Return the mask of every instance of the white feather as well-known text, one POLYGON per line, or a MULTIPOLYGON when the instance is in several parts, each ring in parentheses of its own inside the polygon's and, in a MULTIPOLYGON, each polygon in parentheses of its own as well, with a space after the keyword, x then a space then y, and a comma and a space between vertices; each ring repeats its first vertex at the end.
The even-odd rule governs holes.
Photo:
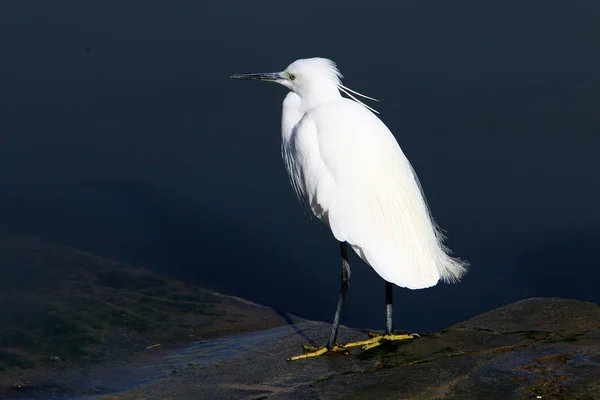
POLYGON ((391 132, 381 120, 350 94, 355 92, 341 85, 341 75, 331 60, 316 58, 296 61, 286 69, 298 77, 288 86, 292 91, 283 102, 282 125, 282 155, 292 186, 301 202, 317 217, 327 224, 338 241, 348 242, 360 257, 373 268, 382 278, 399 286, 411 289, 419 289, 434 286, 441 279, 448 282, 457 281, 466 271, 467 263, 451 256, 444 242, 444 237, 432 218, 417 176, 391 132), (351 96, 354 101, 341 97, 340 89, 351 96))

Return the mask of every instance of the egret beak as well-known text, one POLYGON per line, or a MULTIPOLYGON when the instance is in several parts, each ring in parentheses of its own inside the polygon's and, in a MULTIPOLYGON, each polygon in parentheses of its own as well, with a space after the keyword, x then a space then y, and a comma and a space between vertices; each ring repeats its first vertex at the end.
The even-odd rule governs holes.
POLYGON ((256 80, 271 81, 273 82, 278 81, 284 78, 280 72, 273 73, 246 73, 236 74, 229 77, 235 79, 256 80))

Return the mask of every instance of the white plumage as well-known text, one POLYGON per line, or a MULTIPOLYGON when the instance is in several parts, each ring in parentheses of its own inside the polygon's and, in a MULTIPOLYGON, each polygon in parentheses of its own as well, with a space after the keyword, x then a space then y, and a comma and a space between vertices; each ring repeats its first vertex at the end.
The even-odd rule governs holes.
POLYGON ((295 61, 285 71, 294 76, 296 85, 284 100, 282 114, 282 155, 293 187, 302 203, 308 207, 314 215, 328 225, 337 240, 349 243, 358 255, 384 279, 399 286, 415 290, 436 285, 439 279, 449 282, 457 281, 466 271, 466 263, 450 256, 443 242, 444 238, 431 216, 417 177, 393 135, 380 119, 359 102, 342 97, 339 91, 341 76, 333 63, 328 59, 315 58, 295 61), (326 94, 321 97, 314 92, 326 94), (303 100, 305 93, 308 101, 303 100))
POLYGON ((291 91, 284 99, 282 113, 282 155, 292 186, 303 205, 328 226, 337 240, 349 243, 356 253, 386 281, 411 289, 419 289, 434 286, 441 279, 447 282, 457 281, 466 271, 467 263, 451 256, 444 242, 444 237, 431 216, 416 174, 389 129, 373 112, 352 94, 369 98, 341 85, 342 76, 332 61, 324 58, 298 59, 281 73, 263 74, 247 74, 239 76, 273 81, 288 87, 291 91), (340 90, 350 96, 353 100, 342 97, 340 90))

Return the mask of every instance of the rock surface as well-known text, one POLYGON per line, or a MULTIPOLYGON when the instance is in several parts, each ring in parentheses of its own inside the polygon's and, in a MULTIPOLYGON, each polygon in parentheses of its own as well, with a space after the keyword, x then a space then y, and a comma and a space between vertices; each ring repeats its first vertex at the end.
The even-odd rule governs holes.
MULTIPOLYGON (((329 327, 325 324, 306 321, 261 332, 205 342, 171 354, 156 365, 155 381, 143 387, 102 399, 291 399, 576 399, 584 400, 600 399, 600 306, 575 300, 535 298, 517 302, 481 315, 437 333, 424 334, 421 338, 399 344, 390 344, 364 352, 359 349, 349 356, 329 355, 320 358, 286 363, 286 357, 297 352, 301 344, 311 340, 322 343, 326 340, 329 327)), ((363 332, 344 328, 341 340, 352 340, 364 336, 363 332)))
POLYGON ((19 395, 93 393, 106 391, 90 380, 95 374, 124 365, 143 365, 169 349, 211 338, 260 330, 286 325, 292 316, 281 316, 269 308, 173 280, 163 278, 145 269, 135 267, 66 247, 52 244, 39 238, 17 234, 0 233, 0 350, 0 398, 19 395))
MULTIPOLYGON (((268 308, 174 281, 166 280, 147 271, 22 236, 0 236, 0 271, 6 279, 0 281, 0 294, 3 306, 0 310, 0 397, 10 399, 86 399, 91 397, 103 400, 166 399, 275 399, 560 399, 585 400, 600 399, 600 307, 595 304, 569 299, 537 298, 519 301, 461 322, 439 332, 422 333, 419 339, 383 345, 370 351, 352 350, 350 355, 330 354, 315 359, 287 362, 285 358, 301 352, 301 344, 324 345, 331 325, 276 313, 268 308)), ((341 326, 339 342, 366 338, 366 332, 341 326)))

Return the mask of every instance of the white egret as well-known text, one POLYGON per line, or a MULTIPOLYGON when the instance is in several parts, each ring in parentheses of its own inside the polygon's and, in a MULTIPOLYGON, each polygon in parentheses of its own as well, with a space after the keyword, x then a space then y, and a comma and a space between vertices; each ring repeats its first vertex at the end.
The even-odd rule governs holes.
POLYGON ((445 238, 432 217, 416 174, 388 127, 375 115, 376 111, 361 102, 354 95, 374 100, 342 85, 342 76, 333 61, 322 57, 296 60, 282 72, 236 74, 230 78, 262 80, 278 83, 290 90, 283 102, 282 115, 282 156, 293 188, 302 204, 330 228, 334 237, 340 242, 342 263, 341 288, 330 337, 326 346, 318 348, 304 347, 307 352, 287 359, 292 360, 316 356, 329 352, 345 352, 348 347, 361 346, 365 349, 372 348, 386 341, 412 339, 414 335, 394 335, 392 324, 392 284, 411 289, 420 289, 435 286, 440 279, 449 283, 458 281, 466 271, 468 263, 452 256, 444 242, 445 238), (346 243, 386 281, 386 330, 384 335, 378 335, 366 340, 340 345, 336 341, 344 299, 350 283, 350 268, 347 257, 346 243), (342 97, 341 92, 353 99, 342 97))

